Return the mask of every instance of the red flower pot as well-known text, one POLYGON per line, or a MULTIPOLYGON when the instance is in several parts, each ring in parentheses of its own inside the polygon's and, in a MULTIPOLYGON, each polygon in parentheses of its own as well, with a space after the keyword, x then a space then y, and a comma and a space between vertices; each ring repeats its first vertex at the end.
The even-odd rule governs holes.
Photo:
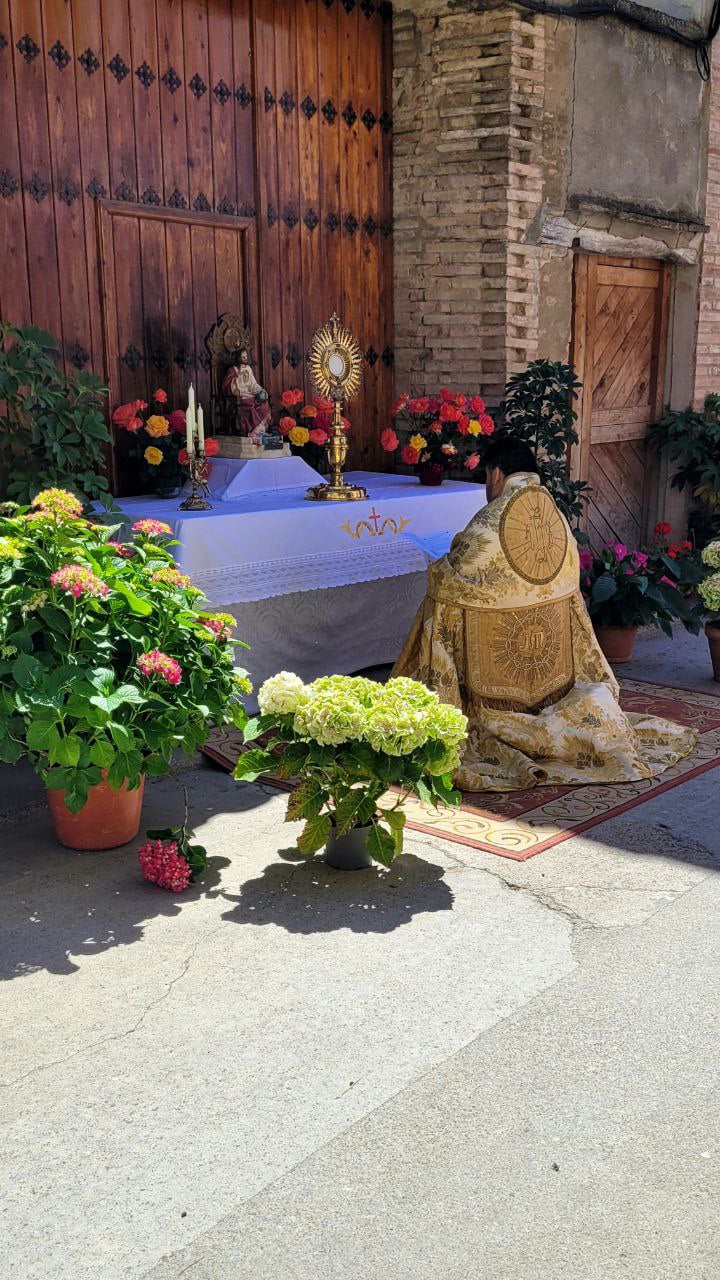
POLYGON ((595 632, 599 645, 608 661, 612 664, 620 664, 631 660, 638 627, 595 626, 595 632))
POLYGON ((720 624, 709 622, 705 624, 705 631, 708 641, 713 670, 713 674, 715 682, 720 682, 720 624))
POLYGON ((132 841, 138 833, 144 792, 144 777, 136 790, 128 790, 125 784, 119 791, 113 791, 104 780, 90 789, 87 802, 78 813, 71 813, 65 802, 65 792, 58 790, 48 790, 47 795, 56 835, 60 844, 72 849, 97 851, 118 847, 132 841))
POLYGON ((418 463, 418 477, 421 485, 432 486, 438 486, 442 484, 443 478, 443 468, 440 463, 418 463))

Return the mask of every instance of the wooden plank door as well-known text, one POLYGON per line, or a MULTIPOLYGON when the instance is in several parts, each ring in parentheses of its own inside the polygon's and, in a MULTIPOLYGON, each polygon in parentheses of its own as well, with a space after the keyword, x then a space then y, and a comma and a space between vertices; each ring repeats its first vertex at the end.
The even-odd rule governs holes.
POLYGON ((575 260, 572 361, 582 385, 578 424, 580 441, 573 458, 573 475, 589 482, 593 492, 587 511, 587 529, 592 545, 598 547, 608 540, 618 540, 636 547, 646 534, 656 475, 646 455, 646 429, 662 412, 670 282, 670 265, 653 259, 624 259, 578 254, 575 260))

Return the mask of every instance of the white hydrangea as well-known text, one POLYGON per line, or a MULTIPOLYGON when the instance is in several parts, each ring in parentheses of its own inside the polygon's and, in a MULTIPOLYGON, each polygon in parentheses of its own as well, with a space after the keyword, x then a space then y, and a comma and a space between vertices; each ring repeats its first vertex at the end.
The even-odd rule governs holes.
POLYGON ((285 671, 281 671, 264 682, 258 693, 258 705, 262 715, 279 715, 294 714, 307 698, 306 688, 300 677, 293 673, 285 671))

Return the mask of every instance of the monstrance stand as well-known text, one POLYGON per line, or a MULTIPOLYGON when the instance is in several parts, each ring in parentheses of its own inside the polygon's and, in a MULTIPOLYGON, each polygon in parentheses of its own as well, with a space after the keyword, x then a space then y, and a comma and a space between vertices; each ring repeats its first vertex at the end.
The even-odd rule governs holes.
POLYGON ((313 383, 319 395, 334 402, 334 408, 328 443, 326 447, 330 469, 330 481, 307 489, 306 499, 313 500, 348 501, 367 499, 367 492, 364 488, 346 483, 341 472, 349 449, 342 422, 341 408, 343 400, 349 400, 360 388, 362 361, 362 354, 358 343, 350 331, 342 325, 334 312, 329 323, 316 331, 308 356, 308 365, 313 383))

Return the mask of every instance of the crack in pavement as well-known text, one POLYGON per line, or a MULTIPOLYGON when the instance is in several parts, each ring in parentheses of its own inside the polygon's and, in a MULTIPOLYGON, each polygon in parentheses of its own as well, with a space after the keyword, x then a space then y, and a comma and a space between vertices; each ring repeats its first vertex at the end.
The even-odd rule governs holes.
POLYGON ((149 1013, 156 1009, 165 1002, 176 985, 184 979, 200 947, 222 928, 221 924, 207 931, 197 939, 183 963, 181 970, 167 985, 164 991, 144 1008, 134 1024, 125 1030, 105 1036, 62 1057, 40 1065, 9 1081, 0 1083, 0 1088, 9 1089, 50 1069, 64 1064, 88 1053, 99 1047, 134 1035, 142 1025, 149 1013))

